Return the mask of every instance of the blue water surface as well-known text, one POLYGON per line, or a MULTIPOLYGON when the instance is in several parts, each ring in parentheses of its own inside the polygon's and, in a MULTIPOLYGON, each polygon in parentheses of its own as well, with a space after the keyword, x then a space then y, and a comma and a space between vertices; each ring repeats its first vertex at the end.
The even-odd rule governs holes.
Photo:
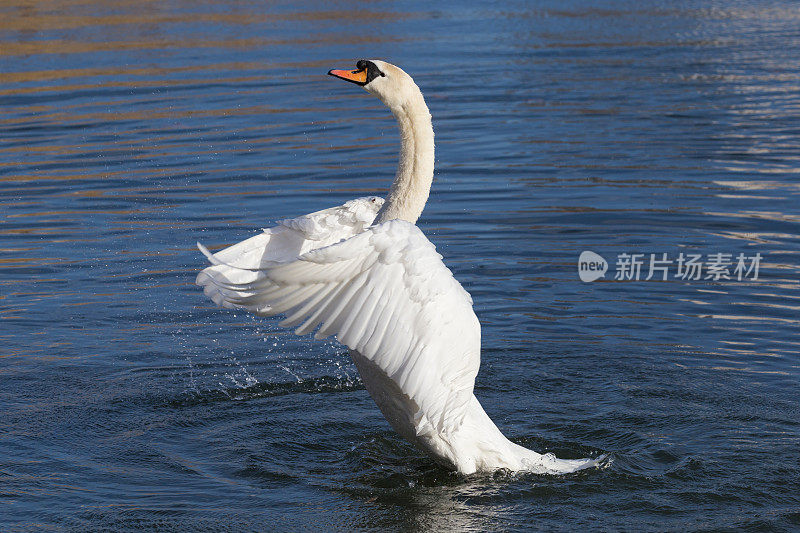
POLYGON ((0 5, 0 525, 2 531, 173 530, 253 531, 268 530, 524 531, 529 530, 786 530, 800 527, 800 107, 800 9, 790 0, 459 2, 135 2, 11 0, 0 5), (214 249, 242 240, 276 221, 385 191, 394 175, 399 141, 390 112, 360 89, 324 75, 330 68, 348 68, 361 58, 382 58, 405 68, 422 88, 434 118, 438 165, 430 201, 419 224, 471 295, 482 324, 483 355, 475 393, 500 428, 517 443, 566 458, 611 454, 605 467, 560 477, 528 475, 459 476, 443 470, 391 431, 368 395, 344 348, 294 335, 267 319, 215 308, 192 282, 205 261, 193 246, 198 239, 214 249), (650 254, 675 260, 681 254, 762 256, 757 278, 646 279, 650 254), (578 256, 588 249, 609 261, 607 275, 589 284, 578 279, 578 256), (620 254, 645 254, 641 279, 615 280, 620 254))

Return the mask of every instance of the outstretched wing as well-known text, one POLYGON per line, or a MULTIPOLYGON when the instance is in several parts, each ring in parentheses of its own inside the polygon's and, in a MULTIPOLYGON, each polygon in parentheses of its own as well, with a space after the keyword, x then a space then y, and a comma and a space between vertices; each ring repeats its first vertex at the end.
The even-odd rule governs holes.
POLYGON ((339 341, 376 364, 420 407, 420 413, 440 432, 450 432, 461 424, 467 403, 471 397, 480 362, 480 325, 473 311, 471 298, 454 278, 431 243, 415 225, 401 220, 394 220, 370 227, 345 241, 304 253, 292 261, 276 263, 267 262, 256 268, 243 269, 251 276, 247 282, 228 281, 205 273, 218 268, 235 269, 239 265, 218 263, 226 259, 220 254, 208 258, 218 264, 201 272, 197 282, 219 298, 222 305, 244 308, 262 315, 287 314, 282 326, 297 327, 296 334, 307 334, 320 325, 316 338, 335 335, 339 341))
POLYGON ((296 260, 300 256, 312 250, 340 242, 362 232, 371 225, 384 200, 374 196, 354 199, 342 205, 295 218, 281 221, 278 226, 264 229, 262 233, 215 253, 215 265, 204 270, 198 275, 196 283, 204 287, 204 293, 218 305, 230 307, 221 288, 229 284, 247 284, 258 280, 257 270, 267 266, 296 260))

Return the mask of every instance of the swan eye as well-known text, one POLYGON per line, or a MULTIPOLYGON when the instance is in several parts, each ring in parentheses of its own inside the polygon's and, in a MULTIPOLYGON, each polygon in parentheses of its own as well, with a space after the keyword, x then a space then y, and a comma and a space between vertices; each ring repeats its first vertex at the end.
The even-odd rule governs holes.
POLYGON ((367 60, 358 60, 356 67, 360 70, 366 70, 367 75, 366 80, 366 84, 370 83, 373 80, 378 77, 385 77, 386 75, 380 70, 376 64, 371 61, 367 60))

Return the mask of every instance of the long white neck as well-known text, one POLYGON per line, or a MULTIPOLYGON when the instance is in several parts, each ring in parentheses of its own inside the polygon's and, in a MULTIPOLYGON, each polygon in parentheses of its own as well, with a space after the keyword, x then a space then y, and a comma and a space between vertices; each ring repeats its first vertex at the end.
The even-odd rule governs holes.
POLYGON ((429 110, 419 89, 414 85, 410 95, 401 103, 389 106, 397 120, 401 136, 401 147, 399 163, 396 175, 383 205, 376 218, 375 223, 396 219, 401 219, 415 223, 421 214, 428 199, 433 177, 434 161, 434 134, 429 110))

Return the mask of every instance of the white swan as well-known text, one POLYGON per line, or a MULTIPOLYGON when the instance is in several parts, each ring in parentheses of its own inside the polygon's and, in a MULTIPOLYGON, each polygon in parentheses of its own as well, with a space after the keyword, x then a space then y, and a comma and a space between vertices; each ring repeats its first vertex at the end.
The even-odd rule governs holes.
POLYGON ((360 60, 355 70, 331 70, 328 74, 357 84, 384 101, 398 121, 402 141, 399 168, 385 201, 376 197, 360 198, 335 207, 290 220, 213 255, 197 243, 213 264, 198 275, 196 282, 215 303, 226 307, 245 308, 259 315, 287 314, 282 326, 298 326, 296 334, 308 333, 321 324, 315 338, 333 335, 348 347, 367 389, 392 427, 443 466, 467 474, 504 469, 542 473, 566 473, 596 465, 600 459, 563 460, 531 451, 506 439, 490 419, 472 392, 480 361, 480 325, 473 311, 471 297, 454 278, 433 246, 415 224, 427 201, 433 176, 434 138, 430 114, 419 88, 403 70, 385 62, 360 60))

